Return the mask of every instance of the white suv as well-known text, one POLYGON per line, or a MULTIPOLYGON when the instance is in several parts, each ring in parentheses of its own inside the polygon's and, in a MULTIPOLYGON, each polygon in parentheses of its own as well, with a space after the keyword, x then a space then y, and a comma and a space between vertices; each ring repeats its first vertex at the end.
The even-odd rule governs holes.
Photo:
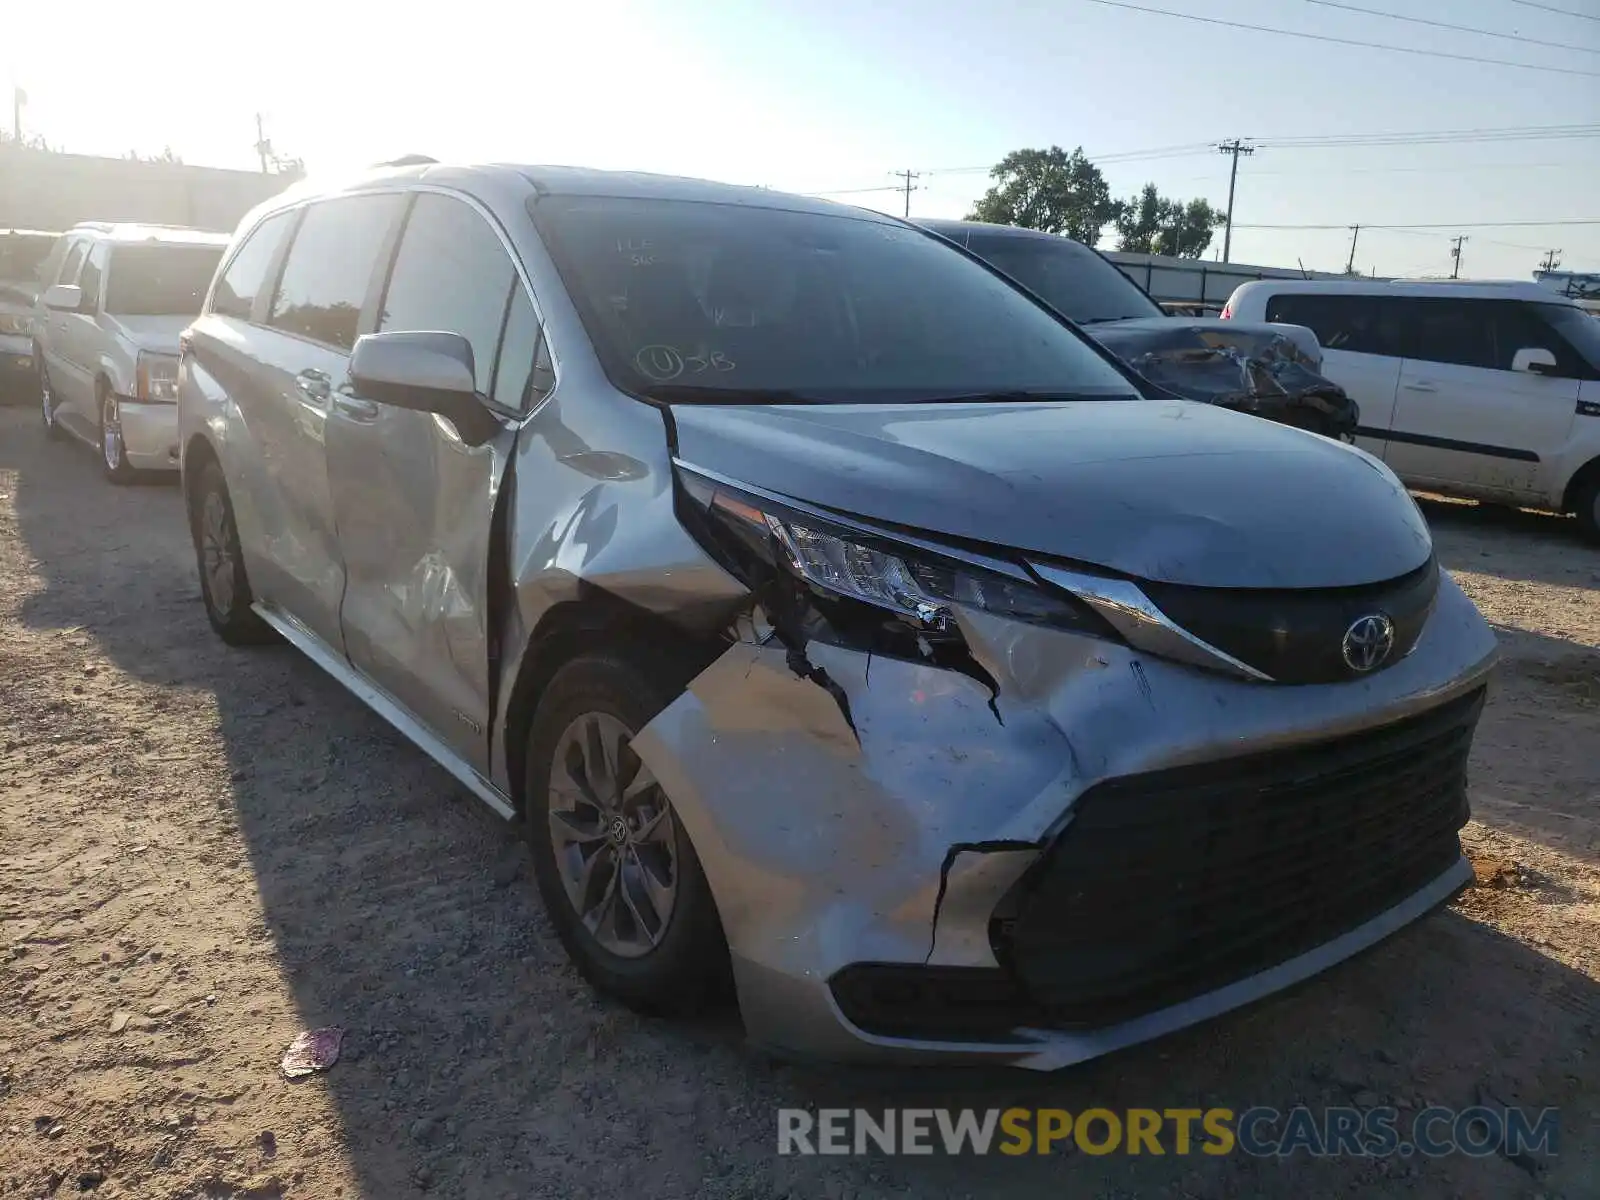
POLYGON ((1324 373, 1355 398, 1362 416, 1356 443, 1381 458, 1410 486, 1471 498, 1575 513, 1585 535, 1600 541, 1600 326, 1575 303, 1533 283, 1504 283, 1266 280, 1244 284, 1232 294, 1222 317, 1306 325, 1315 331, 1324 351, 1324 373))
POLYGON ((74 436, 99 449, 107 478, 125 483, 141 470, 177 470, 179 463, 175 400, 180 335, 198 314, 229 237, 192 229, 93 222, 77 225, 62 237, 41 268, 42 291, 33 314, 34 357, 38 365, 42 417, 48 434, 74 436))

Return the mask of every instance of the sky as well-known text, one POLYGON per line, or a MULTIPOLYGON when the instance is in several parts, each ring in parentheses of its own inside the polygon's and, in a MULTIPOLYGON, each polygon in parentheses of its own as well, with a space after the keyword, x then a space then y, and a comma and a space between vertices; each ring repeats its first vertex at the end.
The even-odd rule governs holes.
POLYGON ((419 152, 447 161, 522 161, 650 170, 768 186, 901 213, 891 172, 916 170, 912 216, 963 216, 989 183, 985 170, 1014 148, 1081 145, 1120 196, 1153 182, 1167 195, 1227 202, 1229 159, 1208 146, 1236 136, 1261 143, 1238 167, 1233 262, 1343 270, 1357 222, 1356 267, 1386 275, 1448 275, 1452 236, 1462 234, 1462 277, 1525 279, 1552 248, 1565 269, 1600 271, 1600 0, 1347 0, 1126 0, 1130 4, 1238 23, 1237 29, 1083 0, 564 0, 453 0, 436 7, 325 0, 225 5, 184 0, 79 0, 65 27, 46 5, 7 4, 0 82, 24 88, 23 131, 73 153, 156 154, 168 146, 187 163, 254 169, 257 112, 278 153, 303 158, 314 175, 419 152), (1588 137, 1509 137, 1400 146, 1326 144, 1369 134, 1594 126, 1588 137), (1274 35, 1264 28, 1541 65, 1532 70, 1274 35), (1471 35, 1349 11, 1350 6, 1554 44, 1471 35))

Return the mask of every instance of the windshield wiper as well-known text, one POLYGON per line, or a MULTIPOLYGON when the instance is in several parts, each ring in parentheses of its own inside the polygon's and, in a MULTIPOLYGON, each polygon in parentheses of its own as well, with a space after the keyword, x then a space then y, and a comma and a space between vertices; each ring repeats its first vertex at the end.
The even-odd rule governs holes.
POLYGON ((825 396, 788 389, 719 387, 685 384, 649 384, 638 389, 636 393, 648 399, 664 403, 707 404, 819 404, 833 402, 825 396))
MULTIPOLYGON (((1121 393, 1091 393, 1037 389, 1015 389, 987 392, 976 392, 942 395, 936 394, 917 397, 917 402, 928 403, 985 403, 1113 400, 1125 398, 1121 393)), ((1130 384, 1129 395, 1135 394, 1130 384)))

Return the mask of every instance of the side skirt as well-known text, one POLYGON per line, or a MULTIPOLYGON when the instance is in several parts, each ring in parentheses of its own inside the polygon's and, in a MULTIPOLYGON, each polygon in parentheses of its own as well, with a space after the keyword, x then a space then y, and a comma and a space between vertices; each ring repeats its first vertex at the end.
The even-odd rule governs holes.
POLYGON ((322 642, 287 615, 258 601, 252 608, 264 621, 448 772, 503 819, 515 820, 515 810, 509 799, 492 783, 467 764, 404 708, 341 657, 334 655, 322 642))

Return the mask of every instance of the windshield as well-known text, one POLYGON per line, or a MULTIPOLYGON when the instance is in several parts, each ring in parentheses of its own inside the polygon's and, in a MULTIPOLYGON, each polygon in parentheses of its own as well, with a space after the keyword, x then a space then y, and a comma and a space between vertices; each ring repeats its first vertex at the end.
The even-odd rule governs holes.
POLYGON ((1165 312, 1134 285, 1120 270, 1084 245, 1069 239, 978 233, 971 234, 967 248, 1029 289, 1066 317, 1081 324, 1132 318, 1163 317, 1165 312))
POLYGON ((1556 329, 1596 371, 1600 371, 1600 323, 1581 309, 1571 305, 1552 303, 1536 303, 1534 306, 1549 325, 1556 329))
POLYGON ((920 231, 874 219, 690 201, 556 196, 533 201, 529 206, 608 374, 623 390, 664 400, 737 403, 742 401, 885 402, 967 397, 1047 395, 1102 398, 1134 396, 1134 386, 1081 338, 994 275, 920 231))
POLYGON ((108 314, 128 316, 198 315, 223 250, 220 246, 139 245, 117 247, 113 254, 104 309, 108 314))

